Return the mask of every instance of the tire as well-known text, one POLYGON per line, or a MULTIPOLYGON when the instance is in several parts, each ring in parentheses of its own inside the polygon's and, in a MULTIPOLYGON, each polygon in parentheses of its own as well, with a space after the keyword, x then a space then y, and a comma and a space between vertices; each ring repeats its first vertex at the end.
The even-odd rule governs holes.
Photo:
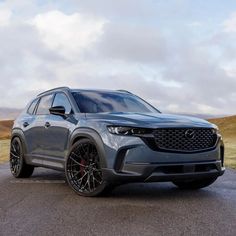
POLYGON ((12 175, 16 178, 27 178, 31 176, 34 170, 34 166, 29 165, 25 163, 24 156, 24 152, 22 144, 19 138, 18 137, 14 137, 11 142, 10 153, 10 161, 9 159, 10 164, 10 168, 12 175))
POLYGON ((194 180, 178 181, 173 181, 173 185, 174 184, 181 189, 189 189, 191 190, 198 189, 206 187, 210 185, 214 182, 216 181, 217 177, 208 177, 210 178, 198 179, 194 180))
POLYGON ((87 139, 82 139, 76 142, 71 148, 65 164, 65 173, 67 181, 70 187, 78 194, 82 196, 91 197, 101 195, 108 185, 106 181, 104 181, 102 172, 100 164, 100 159, 95 143, 89 139, 85 138, 87 139))

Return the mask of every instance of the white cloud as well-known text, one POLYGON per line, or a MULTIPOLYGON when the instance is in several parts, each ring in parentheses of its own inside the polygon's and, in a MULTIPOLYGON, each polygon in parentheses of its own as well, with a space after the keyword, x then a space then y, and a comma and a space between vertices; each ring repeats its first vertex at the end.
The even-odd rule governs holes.
POLYGON ((11 10, 2 8, 0 8, 0 27, 5 26, 7 26, 9 24, 11 16, 12 16, 12 14, 11 10))
POLYGON ((164 62, 166 58, 166 53, 168 53, 166 42, 161 33, 160 30, 154 27, 145 27, 141 25, 117 24, 112 23, 105 26, 105 31, 100 40, 97 46, 99 50, 98 52, 99 54, 112 59, 119 59, 125 61, 134 62, 149 63, 164 62))
MULTIPOLYGON (((168 111, 195 113, 235 113, 234 107, 236 103, 235 89, 236 85, 234 65, 236 49, 234 34, 226 33, 216 27, 215 41, 210 31, 206 42, 200 34, 195 38, 196 29, 187 25, 186 21, 192 22, 192 26, 200 26, 198 22, 194 22, 194 18, 188 19, 179 23, 170 11, 163 11, 161 7, 164 3, 160 5, 151 1, 144 1, 133 10, 135 1, 122 0, 114 3, 107 0, 98 1, 95 5, 93 1, 74 1, 76 6, 68 5, 66 1, 60 1, 62 5, 57 5, 59 1, 37 5, 36 1, 15 1, 5 2, 0 9, 0 89, 1 95, 0 106, 22 107, 34 96, 41 91, 58 86, 66 85, 79 88, 94 88, 127 89, 143 97, 155 105, 162 111, 168 111), (158 13, 164 13, 159 18, 155 6, 158 6, 158 13), (171 21, 176 28, 167 27, 171 21), (230 67, 229 60, 233 63, 230 67)), ((236 18, 236 14, 224 22, 224 28, 231 32, 235 29, 231 21, 236 18)), ((200 29, 205 28, 203 22, 200 29)), ((199 16, 200 23, 204 21, 199 16)))
POLYGON ((232 32, 236 32, 236 12, 234 13, 227 19, 223 22, 224 31, 229 33, 232 32))
POLYGON ((40 34, 43 41, 50 49, 55 50, 67 58, 74 58, 74 56, 78 56, 84 50, 90 48, 92 44, 96 42, 103 32, 103 27, 106 22, 104 19, 86 15, 75 13, 68 15, 62 12, 54 10, 55 11, 51 11, 34 16, 36 17, 32 20, 32 24, 38 29, 40 34))
POLYGON ((192 27, 198 27, 202 26, 202 23, 198 21, 195 21, 188 23, 187 26, 192 27))
POLYGON ((215 114, 213 115, 221 114, 222 110, 220 108, 209 106, 211 105, 203 104, 196 104, 197 110, 200 111, 204 114, 215 114))

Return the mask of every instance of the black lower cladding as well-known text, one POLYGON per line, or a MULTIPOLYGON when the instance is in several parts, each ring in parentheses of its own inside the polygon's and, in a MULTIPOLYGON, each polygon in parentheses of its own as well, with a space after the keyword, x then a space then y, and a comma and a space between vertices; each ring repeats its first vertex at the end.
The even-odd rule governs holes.
POLYGON ((168 181, 172 181, 178 179, 192 179, 203 178, 209 176, 213 177, 217 177, 223 174, 225 169, 221 164, 221 160, 218 161, 206 162, 192 163, 170 164, 152 164, 146 165, 130 163, 125 163, 125 171, 116 172, 116 171, 111 169, 107 169, 103 170, 104 176, 107 180, 122 182, 138 182, 140 181, 145 182, 168 181))
POLYGON ((217 142, 218 138, 216 133, 214 129, 208 128, 190 128, 192 129, 186 128, 159 128, 153 131, 153 137, 142 137, 142 140, 153 150, 173 152, 185 152, 190 153, 199 152, 210 149, 214 148, 217 142))
POLYGON ((154 171, 154 172, 168 174, 176 174, 187 173, 191 173, 196 172, 194 173, 203 172, 208 172, 212 170, 218 170, 217 165, 215 164, 184 164, 182 165, 170 165, 157 167, 154 171))

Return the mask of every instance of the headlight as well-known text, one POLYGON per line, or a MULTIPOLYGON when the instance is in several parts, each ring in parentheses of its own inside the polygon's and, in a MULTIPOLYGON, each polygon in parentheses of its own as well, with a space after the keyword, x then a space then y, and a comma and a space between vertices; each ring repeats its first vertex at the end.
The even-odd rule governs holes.
POLYGON ((216 125, 215 128, 212 129, 212 133, 215 134, 220 135, 219 129, 216 125))
POLYGON ((122 135, 136 135, 136 136, 148 134, 152 133, 152 130, 151 129, 141 128, 130 127, 122 126, 107 126, 109 132, 113 134, 122 135))

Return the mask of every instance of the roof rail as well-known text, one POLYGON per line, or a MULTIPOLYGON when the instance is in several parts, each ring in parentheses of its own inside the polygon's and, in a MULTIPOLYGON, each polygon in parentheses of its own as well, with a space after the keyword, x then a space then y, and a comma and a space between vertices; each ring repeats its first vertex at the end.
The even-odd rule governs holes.
POLYGON ((65 89, 69 90, 71 88, 67 87, 63 86, 65 87, 57 87, 43 92, 37 95, 38 96, 39 96, 52 91, 61 89, 65 89))
POLYGON ((117 90, 117 91, 126 93, 133 94, 131 92, 126 90, 120 89, 117 90))

